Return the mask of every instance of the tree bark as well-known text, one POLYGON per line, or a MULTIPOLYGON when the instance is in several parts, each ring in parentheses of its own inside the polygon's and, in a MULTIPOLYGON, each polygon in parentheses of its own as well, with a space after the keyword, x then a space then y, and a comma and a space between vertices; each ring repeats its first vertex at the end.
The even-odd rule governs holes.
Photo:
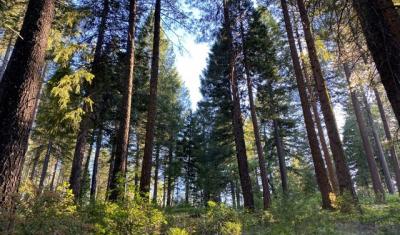
POLYGON ((390 151, 390 155, 392 159, 392 162, 395 174, 398 192, 400 193, 400 167, 399 162, 395 148, 392 138, 388 122, 386 116, 385 112, 380 95, 376 87, 373 88, 377 103, 382 121, 385 133, 386 138, 390 145, 389 149, 390 151))
POLYGON ((3 59, 2 66, 0 68, 0 83, 5 72, 9 59, 10 55, 12 51, 13 35, 14 34, 11 34, 8 42, 6 52, 3 59))
POLYGON ((42 169, 39 185, 39 191, 42 192, 44 186, 44 182, 46 178, 48 169, 48 167, 51 155, 52 149, 52 141, 49 141, 48 146, 47 144, 47 149, 43 164, 42 169))
POLYGON ((171 175, 171 171, 173 156, 173 151, 172 146, 169 147, 168 158, 168 171, 166 172, 167 178, 166 202, 166 206, 168 207, 172 206, 171 195, 173 191, 173 180, 171 175))
POLYGON ((316 50, 315 41, 311 31, 311 26, 303 0, 297 0, 297 3, 299 10, 308 50, 313 76, 315 80, 322 111, 324 117, 330 143, 332 153, 334 160, 341 194, 346 192, 352 195, 353 199, 357 200, 357 196, 353 185, 349 169, 346 160, 335 117, 327 88, 326 82, 323 77, 321 67, 316 50))
POLYGON ((35 152, 35 155, 33 160, 33 164, 30 176, 29 178, 31 182, 33 182, 36 174, 36 169, 40 158, 40 154, 41 152, 40 148, 37 148, 35 152))
POLYGON ((307 93, 305 80, 302 73, 301 68, 299 57, 296 48, 293 30, 290 18, 287 4, 286 0, 281 0, 282 9, 284 17, 285 25, 289 43, 293 65, 294 67, 296 80, 301 102, 304 118, 307 134, 308 139, 314 164, 317 181, 322 198, 322 204, 323 208, 328 209, 332 209, 331 200, 329 196, 332 191, 325 168, 318 141, 317 135, 315 130, 311 112, 310 108, 309 99, 307 93))
POLYGON ((60 159, 56 159, 56 160, 53 171, 52 176, 51 182, 50 185, 50 191, 55 191, 55 187, 54 182, 55 184, 55 179, 57 171, 59 160, 60 159))
POLYGON ((380 202, 384 201, 384 189, 383 189, 378 169, 375 161, 372 147, 368 136, 366 123, 363 116, 358 99, 356 95, 351 86, 351 80, 350 82, 351 72, 348 64, 344 63, 343 66, 348 84, 351 98, 359 129, 363 145, 363 148, 365 152, 371 176, 374 191, 376 200, 380 202))
POLYGON ((155 163, 154 176, 154 180, 153 195, 152 199, 154 203, 157 203, 158 189, 158 183, 159 167, 160 147, 158 144, 156 147, 155 163))
MULTIPOLYGON (((77 137, 75 149, 71 171, 69 183, 70 183, 70 187, 74 193, 75 199, 79 198, 81 178, 82 164, 83 159, 87 142, 87 138, 92 121, 91 119, 92 115, 89 105, 85 103, 83 106, 83 109, 85 113, 80 124, 80 126, 77 137)), ((100 23, 98 29, 98 35, 94 54, 94 58, 92 64, 92 72, 95 76, 93 83, 89 86, 88 91, 88 96, 94 100, 95 100, 93 92, 98 82, 96 78, 100 75, 99 67, 101 66, 102 49, 104 42, 105 34, 107 27, 107 21, 110 9, 110 4, 109 0, 104 0, 100 23)))
POLYGON ((153 49, 151 65, 150 92, 147 117, 145 143, 144 152, 140 182, 140 191, 142 194, 146 194, 150 192, 151 174, 152 162, 153 146, 155 130, 157 107, 157 90, 159 70, 160 43, 161 17, 161 0, 156 0, 155 10, 154 15, 154 28, 153 49))
POLYGON ((380 137, 377 131, 377 128, 374 122, 372 115, 370 106, 364 91, 362 93, 362 97, 367 117, 367 122, 369 125, 373 135, 375 143, 377 156, 380 162, 387 187, 390 194, 394 194, 394 186, 391 177, 389 169, 385 156, 381 142, 380 137))
POLYGON ((367 43, 369 49, 375 62, 377 69, 380 74, 382 82, 384 86, 389 100, 391 104, 397 120, 400 125, 400 18, 397 10, 394 6, 393 1, 389 0, 353 0, 353 6, 356 11, 362 27, 367 43))
POLYGON ((273 121, 274 130, 274 134, 275 144, 276 145, 278 158, 280 171, 282 189, 284 194, 287 195, 288 191, 288 185, 286 164, 284 151, 282 142, 280 134, 280 130, 278 122, 275 118, 273 121))
POLYGON ((125 182, 122 185, 120 180, 125 181, 126 176, 128 142, 129 142, 129 135, 131 114, 131 110, 133 87, 134 75, 135 53, 135 40, 136 14, 136 0, 130 0, 129 13, 128 39, 127 42, 127 69, 128 71, 124 80, 123 86, 124 90, 121 109, 121 118, 119 124, 119 129, 116 136, 116 151, 114 165, 110 185, 110 194, 109 198, 112 202, 122 198, 125 190, 124 189, 125 182))
POLYGON ((230 11, 231 0, 223 0, 224 21, 224 25, 225 33, 227 37, 227 42, 229 47, 229 51, 227 52, 229 56, 229 66, 228 64, 229 79, 231 83, 231 89, 233 105, 233 111, 232 109, 233 119, 233 125, 235 140, 236 152, 239 171, 240 182, 241 184, 244 201, 244 207, 247 209, 254 210, 254 203, 252 186, 248 168, 247 156, 245 142, 244 138, 243 123, 241 113, 240 100, 240 96, 237 78, 235 72, 235 49, 233 43, 233 38, 231 26, 230 11))
POLYGON ((114 134, 113 139, 111 153, 110 159, 109 162, 109 168, 107 184, 106 195, 106 199, 109 200, 109 192, 111 181, 112 174, 114 166, 115 154, 115 136, 114 134))
POLYGON ((236 203, 236 198, 235 189, 235 185, 233 181, 231 181, 230 184, 230 189, 232 201, 232 206, 233 208, 237 208, 236 203))
POLYGON ((102 145, 103 134, 103 130, 102 127, 99 127, 98 134, 97 133, 96 148, 95 153, 93 166, 92 173, 91 185, 90 192, 90 200, 93 201, 96 199, 97 185, 97 181, 98 169, 100 153, 102 145))
POLYGON ((17 193, 24 159, 27 149, 29 134, 32 126, 37 95, 41 85, 41 70, 44 64, 45 54, 51 24, 53 20, 55 4, 55 0, 31 0, 28 4, 26 13, 20 33, 21 37, 17 39, 15 46, 0 84, 0 190, 1 194, 0 199, 0 207, 5 208, 12 209, 13 196, 17 193))

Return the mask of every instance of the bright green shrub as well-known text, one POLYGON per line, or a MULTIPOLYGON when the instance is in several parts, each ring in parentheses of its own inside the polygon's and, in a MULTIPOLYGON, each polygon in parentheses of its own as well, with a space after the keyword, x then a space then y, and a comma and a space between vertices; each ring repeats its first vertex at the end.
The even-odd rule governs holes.
POLYGON ((235 210, 223 204, 218 204, 209 200, 207 211, 202 222, 199 226, 197 232, 201 234, 214 234, 221 233, 225 224, 229 222, 232 223, 239 224, 241 223, 239 213, 235 210))
POLYGON ((189 235, 189 234, 185 229, 177 228, 170 228, 167 233, 167 235, 189 235))
POLYGON ((239 223, 229 222, 225 222, 222 227, 221 230, 222 235, 241 235, 242 231, 242 225, 239 223))

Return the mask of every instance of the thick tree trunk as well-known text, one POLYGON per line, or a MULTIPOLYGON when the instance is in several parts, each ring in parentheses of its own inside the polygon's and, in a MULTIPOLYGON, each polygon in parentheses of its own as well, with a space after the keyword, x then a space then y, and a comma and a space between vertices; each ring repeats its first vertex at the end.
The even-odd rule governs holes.
MULTIPOLYGON (((82 164, 83 159, 87 142, 87 137, 92 121, 91 119, 92 115, 89 105, 85 103, 83 106, 85 113, 81 122, 77 137, 73 161, 71 171, 69 183, 70 183, 70 187, 74 193, 75 199, 79 198, 81 178, 82 164)), ((94 82, 92 84, 88 89, 88 95, 91 99, 96 100, 94 96, 93 92, 98 82, 96 78, 100 75, 99 67, 101 66, 102 49, 104 42, 105 34, 107 26, 107 21, 110 9, 110 4, 109 0, 104 0, 100 23, 98 29, 98 35, 94 54, 94 58, 92 64, 92 72, 95 76, 94 82)))
POLYGON ((60 159, 56 159, 56 161, 54 165, 52 176, 50 186, 50 191, 55 191, 56 188, 54 182, 55 184, 55 179, 57 171, 59 160, 60 159))
POLYGON ((146 128, 146 135, 145 140, 144 155, 142 165, 141 177, 140 182, 140 192, 144 194, 149 193, 150 189, 153 146, 155 130, 156 115, 157 107, 157 90, 159 70, 160 43, 161 17, 161 0, 156 0, 155 10, 154 15, 154 28, 153 49, 151 65, 150 92, 150 98, 148 106, 148 110, 146 128))
POLYGON ((124 193, 127 163, 126 159, 128 154, 127 152, 128 148, 129 136, 131 113, 131 109, 133 88, 134 74, 135 52, 135 40, 136 14, 136 0, 130 0, 129 12, 128 42, 127 40, 127 73, 123 83, 123 87, 124 91, 123 96, 121 110, 121 116, 119 124, 119 129, 116 136, 116 151, 114 165, 110 185, 110 194, 109 198, 112 202, 122 198, 124 193), (121 179, 123 180, 123 184, 121 186, 121 179))
POLYGON ((359 17, 369 50, 370 50, 381 77, 381 80, 385 88, 389 100, 391 104, 396 117, 400 124, 400 19, 398 11, 394 6, 393 1, 389 0, 353 0, 353 5, 359 17))
POLYGON ((247 156, 245 142, 244 138, 243 123, 241 113, 240 100, 240 96, 237 78, 235 72, 235 51, 233 43, 233 39, 231 27, 230 10, 231 0, 223 0, 224 10, 224 23, 225 33, 227 37, 227 42, 229 46, 229 51, 227 52, 229 55, 229 63, 228 68, 229 74, 229 78, 231 85, 231 89, 233 105, 233 111, 232 109, 233 119, 233 125, 235 140, 236 152, 239 171, 240 182, 241 184, 244 201, 244 207, 251 210, 254 209, 254 203, 252 186, 248 168, 247 156))
POLYGON ((390 144, 389 151, 390 149, 390 154, 395 174, 398 192, 400 193, 400 167, 399 162, 395 148, 392 138, 388 122, 386 116, 385 112, 380 95, 377 89, 378 88, 373 88, 377 103, 382 121, 386 137, 386 139, 389 143, 390 144))
POLYGON ((323 77, 321 67, 316 50, 315 41, 311 31, 311 26, 303 0, 297 0, 297 2, 303 27, 309 55, 313 76, 315 80, 322 111, 324 117, 330 143, 331 149, 335 163, 339 186, 341 194, 346 193, 344 192, 350 193, 355 201, 357 197, 353 185, 349 169, 347 165, 346 160, 335 117, 328 92, 326 82, 323 77))
POLYGON ((280 171, 282 189, 284 194, 287 195, 288 191, 288 186, 287 173, 285 157, 283 146, 280 134, 280 130, 278 122, 275 118, 273 121, 274 130, 274 134, 275 144, 276 145, 278 158, 280 171))
POLYGON ((351 98, 359 129, 363 145, 363 148, 366 154, 367 161, 369 168, 376 200, 380 202, 384 201, 384 189, 383 189, 378 169, 374 158, 373 149, 368 136, 366 123, 363 116, 358 99, 356 95, 351 86, 351 80, 350 82, 351 72, 349 66, 346 62, 343 66, 348 84, 351 98))
POLYGON ((91 185, 90 194, 90 200, 93 201, 96 199, 97 185, 97 181, 98 169, 100 153, 102 145, 103 134, 103 130, 102 127, 99 127, 98 134, 97 133, 96 148, 95 153, 93 166, 92 173, 91 185))
POLYGON ((46 154, 44 159, 42 169, 39 185, 39 191, 41 192, 43 189, 45 180, 47 175, 48 167, 50 160, 52 149, 52 141, 49 141, 47 148, 46 154))
POLYGON ((367 117, 367 122, 369 125, 370 129, 372 132, 374 139, 376 148, 376 152, 382 168, 383 172, 383 173, 388 190, 390 194, 394 194, 394 186, 391 177, 389 169, 385 156, 381 142, 380 137, 377 131, 377 128, 373 119, 370 106, 364 91, 362 91, 362 97, 367 117))
POLYGON ((157 203, 158 189, 158 183, 159 169, 160 161, 159 163, 160 151, 160 147, 158 144, 156 147, 155 163, 154 176, 154 181, 153 194, 152 201, 155 203, 157 203))
POLYGON ((301 102, 304 118, 307 134, 315 169, 317 181, 322 198, 322 204, 323 208, 330 209, 332 208, 330 194, 332 191, 326 171, 323 159, 321 153, 316 132, 314 126, 312 115, 310 108, 309 99, 307 93, 305 80, 302 73, 301 68, 299 57, 296 48, 293 30, 290 18, 287 4, 286 0, 281 0, 282 9, 284 17, 285 25, 289 43, 293 65, 301 102))
POLYGON ((17 39, 15 46, 0 84, 0 195, 0 207, 12 209, 12 204, 13 196, 18 190, 25 154, 27 150, 28 140, 34 117, 35 107, 38 91, 41 85, 41 70, 44 64, 45 54, 51 24, 53 20, 55 4, 55 0, 30 0, 28 5, 20 34, 22 36, 17 39))
MULTIPOLYGON (((325 138, 324 131, 322 125, 322 121, 319 115, 318 107, 317 102, 317 95, 312 85, 312 79, 309 75, 307 69, 306 64, 303 58, 301 58, 301 62, 303 70, 303 74, 307 84, 307 88, 310 99, 313 115, 314 121, 317 128, 318 133, 319 141, 325 161, 327 168, 329 180, 331 184, 332 188, 336 194, 340 193, 338 181, 335 169, 325 138)), ((298 30, 297 24, 295 24, 296 35, 299 49, 300 53, 302 53, 303 49, 298 30)))
POLYGON ((37 148, 35 152, 35 155, 33 160, 33 164, 30 176, 29 178, 31 182, 33 182, 36 174, 36 170, 40 157, 41 152, 40 148, 37 148))
MULTIPOLYGON (((260 132, 257 117, 256 108, 254 103, 253 86, 252 78, 250 76, 250 72, 248 66, 247 52, 246 45, 242 45, 242 49, 244 60, 243 62, 244 64, 246 78, 249 100, 251 115, 252 122, 257 154, 260 171, 263 193, 263 206, 265 211, 270 207, 270 203, 271 199, 269 186, 268 181, 268 174, 266 168, 265 158, 261 142, 260 136, 260 132)), ((244 44, 244 40, 245 42, 244 35, 244 30, 241 22, 241 37, 244 44)), ((285 185, 284 191, 286 192, 287 187, 287 183, 285 181, 285 185)), ((258 185, 258 179, 255 184, 258 185)), ((284 184, 282 181, 282 185, 284 184)))
POLYGON ((93 148, 95 136, 94 131, 93 131, 91 140, 85 163, 82 176, 80 179, 80 183, 79 194, 78 193, 79 198, 77 199, 82 199, 83 195, 85 188, 84 188, 89 171, 89 165, 93 148))
POLYGON ((10 36, 7 46, 7 48, 2 62, 2 66, 0 68, 0 83, 5 72, 9 59, 10 55, 12 51, 13 41, 13 32, 10 36))

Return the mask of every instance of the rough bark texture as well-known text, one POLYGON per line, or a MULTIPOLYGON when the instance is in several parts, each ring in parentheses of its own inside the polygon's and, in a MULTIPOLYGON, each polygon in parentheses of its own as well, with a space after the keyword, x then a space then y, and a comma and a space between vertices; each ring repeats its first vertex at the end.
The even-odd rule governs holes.
POLYGON ((292 60, 295 72, 295 75, 299 92, 302 107, 307 134, 315 169, 317 181, 322 198, 322 204, 323 208, 328 209, 332 209, 331 201, 329 195, 332 191, 326 171, 325 167, 319 146, 317 135, 315 130, 311 112, 310 108, 309 99, 307 94, 306 85, 301 69, 300 60, 296 48, 293 30, 290 18, 287 4, 286 0, 281 0, 281 2, 284 18, 287 35, 291 53, 292 60))
POLYGON ((361 23, 368 47, 371 53, 381 77, 381 80, 385 88, 389 100, 391 104, 396 117, 400 124, 400 17, 391 0, 353 0, 353 4, 361 23))
POLYGON ((55 0, 30 0, 28 5, 20 34, 21 36, 17 40, 12 54, 0 84, 0 207, 8 208, 12 208, 12 199, 15 193, 17 193, 25 154, 28 146, 28 140, 33 120, 37 95, 41 85, 41 70, 44 64, 45 55, 50 27, 54 16, 55 0))
POLYGON ((49 141, 47 148, 46 154, 44 159, 42 169, 39 185, 39 191, 41 192, 43 189, 45 180, 47 175, 48 167, 50 160, 52 149, 52 143, 53 142, 49 141))
POLYGON ((323 77, 321 67, 316 50, 315 41, 311 30, 311 26, 303 0, 297 0, 297 3, 299 10, 308 50, 313 76, 315 80, 321 106, 321 109, 324 117, 329 139, 332 153, 335 163, 336 171, 338 179, 340 191, 342 194, 346 192, 350 193, 355 200, 357 198, 353 185, 349 169, 347 165, 346 160, 335 117, 328 92, 326 82, 323 77))
POLYGON ((233 125, 235 140, 236 152, 239 171, 240 182, 241 184, 244 201, 244 207, 251 210, 254 209, 254 203, 252 186, 248 168, 247 156, 245 142, 244 138, 243 123, 241 114, 240 101, 240 95, 239 91, 237 78, 235 72, 235 56, 231 26, 230 11, 230 0, 223 0, 224 20, 224 27, 227 38, 227 42, 229 46, 229 51, 227 52, 229 56, 229 64, 228 69, 229 75, 229 79, 231 83, 231 89, 233 104, 233 125))
POLYGON ((116 150, 113 170, 110 185, 110 193, 109 200, 115 201, 122 198, 124 191, 125 182, 121 185, 121 180, 125 181, 127 164, 126 163, 128 146, 131 115, 131 109, 133 88, 135 55, 135 40, 136 14, 136 0, 130 0, 129 12, 129 19, 127 47, 127 73, 123 83, 123 87, 124 91, 122 101, 120 122, 119 123, 119 129, 116 136, 116 150))
POLYGON ((390 194, 394 194, 394 186, 391 177, 389 169, 385 156, 383 148, 381 142, 380 137, 377 131, 377 128, 373 119, 373 117, 371 111, 370 105, 364 92, 363 90, 362 95, 362 97, 366 113, 369 126, 374 138, 376 150, 377 155, 383 171, 383 173, 385 180, 386 185, 390 194))
POLYGON ((389 149, 394 171, 395 173, 395 177, 397 185, 397 189, 400 194, 400 167, 399 162, 395 148, 392 138, 388 122, 386 116, 385 112, 380 95, 376 87, 373 88, 377 103, 382 121, 385 133, 386 139, 389 143, 390 145, 389 149))
MULTIPOLYGON (((270 207, 271 199, 269 186, 268 179, 268 174, 266 168, 265 158, 263 148, 261 143, 259 126, 258 123, 256 109, 254 102, 253 88, 253 84, 252 80, 248 66, 247 52, 246 45, 243 45, 242 49, 244 60, 243 60, 245 71, 247 88, 248 92, 251 117, 253 127, 254 137, 258 159, 260 171, 262 186, 263 199, 263 203, 264 211, 270 207)), ((286 194, 287 188, 287 183, 285 177, 285 183, 283 180, 282 182, 283 190, 286 194)), ((244 37, 243 26, 241 22, 241 36, 243 41, 245 41, 244 37)), ((286 164, 283 162, 284 166, 286 164)), ((281 161, 280 166, 281 168, 281 161)), ((258 186, 258 179, 257 184, 258 186)), ((282 170, 281 173, 282 176, 282 170)), ((284 180, 284 178, 281 179, 284 180)))
POLYGON ((0 83, 5 72, 9 59, 10 55, 12 51, 13 35, 13 33, 12 33, 9 38, 9 40, 7 46, 6 52, 3 59, 2 64, 2 66, 0 68, 0 83))
MULTIPOLYGON (((87 138, 92 121, 91 119, 92 113, 90 107, 86 104, 84 104, 83 109, 85 113, 81 122, 77 137, 75 149, 71 171, 69 183, 72 190, 76 199, 79 198, 80 187, 82 170, 82 163, 84 155, 87 142, 87 138)), ((98 83, 96 78, 99 74, 99 68, 101 64, 102 49, 104 42, 105 34, 107 26, 107 21, 110 9, 110 5, 109 0, 104 0, 100 23, 98 29, 98 33, 93 62, 92 63, 92 72, 95 76, 94 80, 92 84, 88 89, 88 95, 91 99, 95 100, 94 96, 93 91, 97 83, 98 83)))
POLYGON ((93 165, 92 174, 91 184, 90 191, 90 199, 94 201, 96 199, 97 185, 97 178, 99 161, 100 151, 102 146, 103 132, 102 127, 100 127, 97 136, 96 143, 96 147, 93 165))
POLYGON ((382 184, 377 166, 374 158, 373 149, 368 136, 367 128, 356 93, 352 90, 350 78, 351 76, 351 72, 348 64, 345 63, 343 66, 348 84, 351 98, 354 111, 359 129, 363 145, 363 148, 365 152, 369 169, 371 176, 375 197, 377 201, 384 201, 384 190, 382 184))
POLYGON ((153 153, 153 146, 155 130, 156 115, 157 107, 157 91, 159 68, 160 40, 160 36, 161 10, 161 0, 156 0, 154 16, 153 48, 151 66, 150 91, 146 128, 146 133, 141 175, 140 182, 140 192, 144 194, 149 193, 150 189, 151 177, 152 157, 153 153))

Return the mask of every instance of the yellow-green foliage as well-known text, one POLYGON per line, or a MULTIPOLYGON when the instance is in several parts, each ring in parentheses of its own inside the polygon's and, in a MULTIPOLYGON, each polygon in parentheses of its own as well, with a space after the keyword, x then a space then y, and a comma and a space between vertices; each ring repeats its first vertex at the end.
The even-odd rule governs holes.
POLYGON ((189 234, 185 229, 177 228, 170 228, 167 233, 167 235, 189 235, 189 234))
POLYGON ((240 235, 242 232, 242 225, 239 223, 229 222, 225 222, 222 227, 221 232, 224 235, 240 235))

